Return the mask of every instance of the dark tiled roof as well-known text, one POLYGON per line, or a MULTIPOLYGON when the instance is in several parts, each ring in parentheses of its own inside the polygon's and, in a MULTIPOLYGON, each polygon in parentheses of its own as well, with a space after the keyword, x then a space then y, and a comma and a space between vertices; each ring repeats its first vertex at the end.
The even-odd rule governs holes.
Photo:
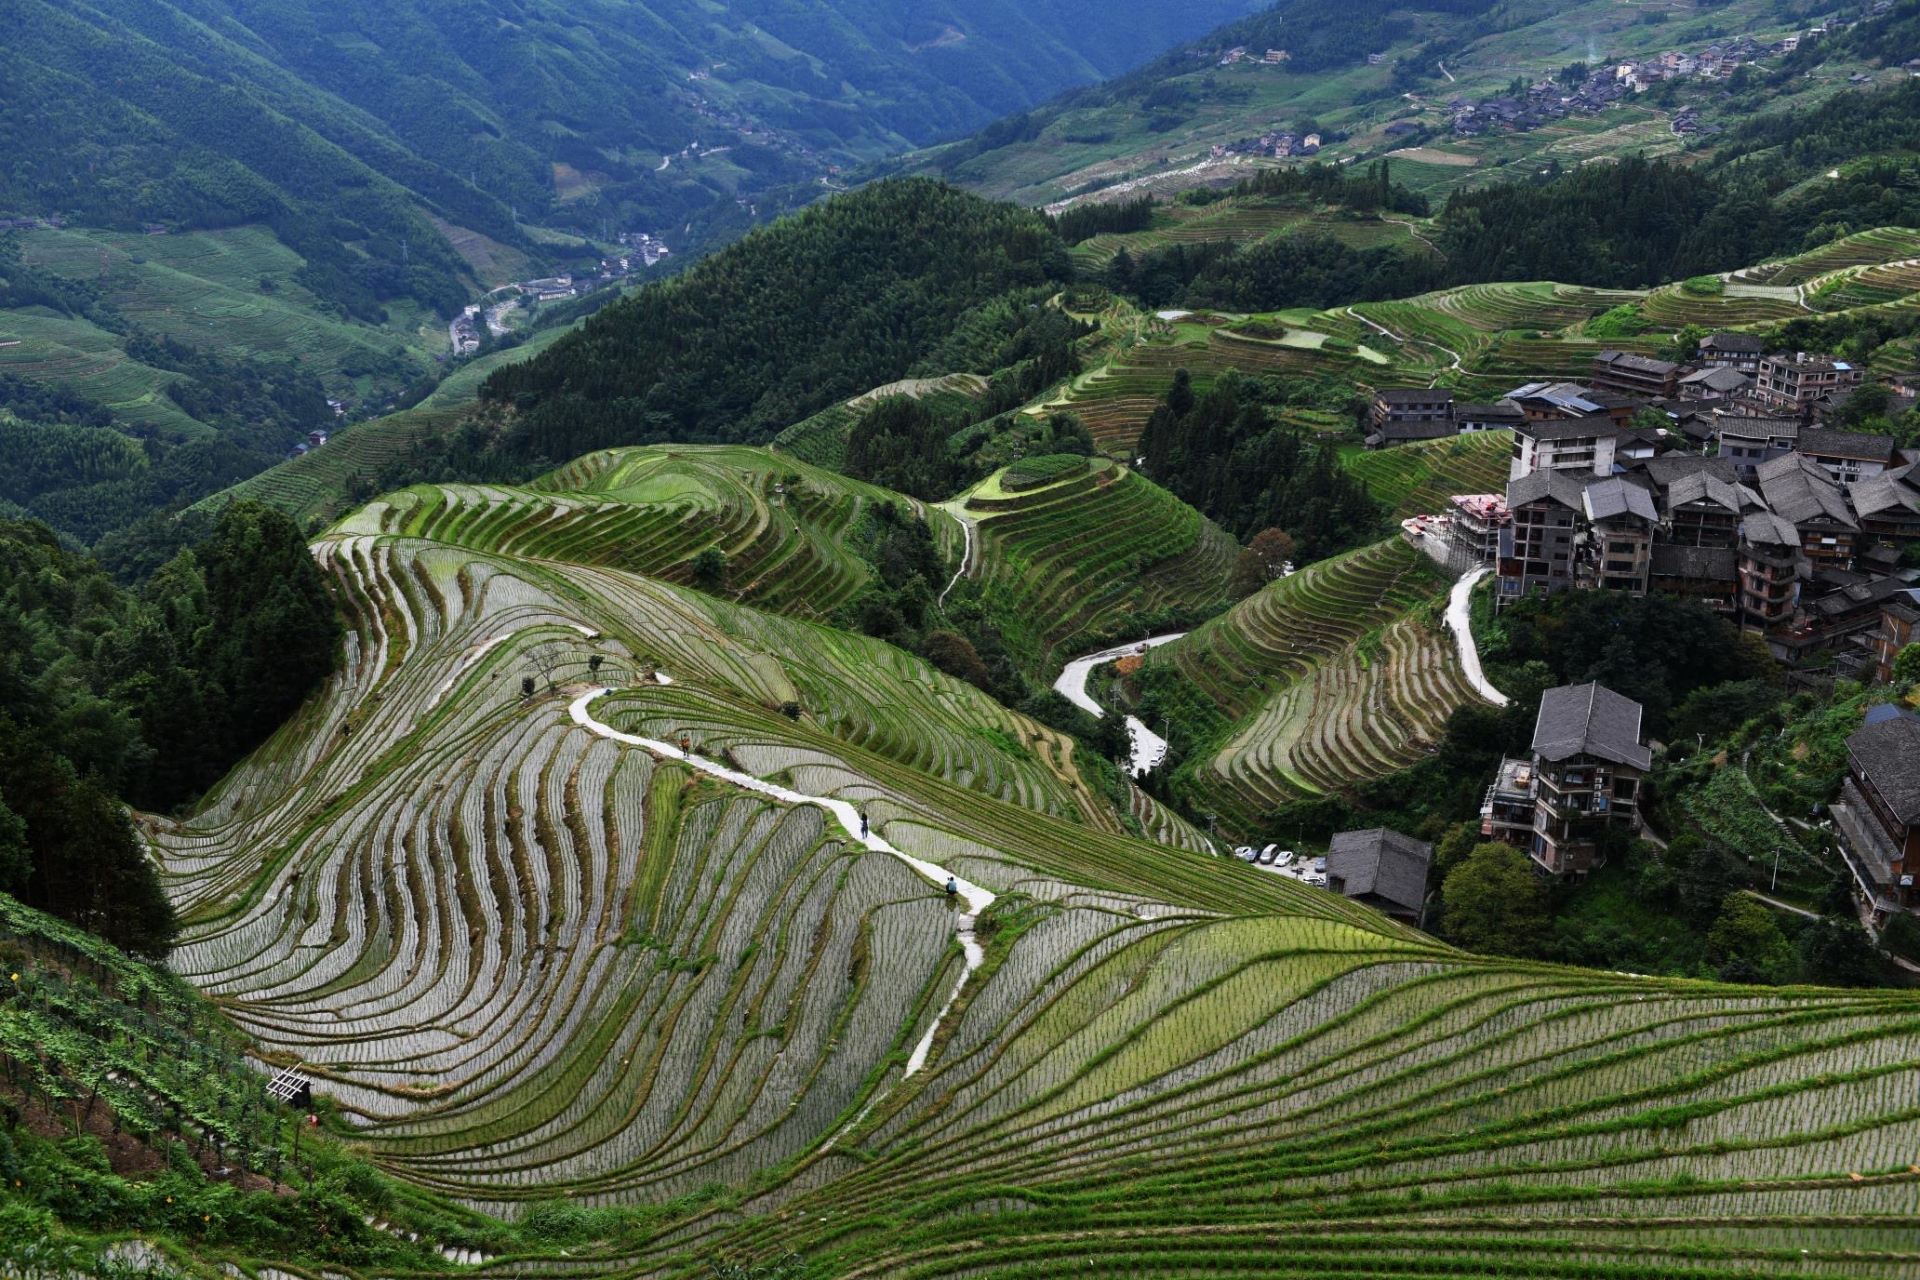
POLYGON ((1673 363, 1631 353, 1616 351, 1601 351, 1595 358, 1595 364, 1665 377, 1679 367, 1673 363))
POLYGON ((1722 438, 1729 436, 1753 439, 1768 439, 1772 438, 1797 439, 1800 434, 1800 424, 1794 419, 1729 415, 1720 415, 1715 418, 1715 429, 1722 438))
POLYGON ((1895 442, 1891 436, 1834 430, 1808 428, 1801 432, 1796 447, 1797 451, 1807 455, 1886 462, 1893 457, 1895 442))
POLYGON ((1427 422, 1388 422, 1379 429, 1378 437, 1388 443, 1443 438, 1457 434, 1457 427, 1449 421, 1431 421, 1427 422))
POLYGON ((1681 385, 1700 385, 1723 394, 1729 394, 1753 386, 1753 378, 1749 375, 1725 366, 1715 366, 1683 376, 1680 380, 1681 385))
POLYGON ((1391 404, 1398 403, 1452 403, 1452 391, 1444 389, 1414 388, 1408 387, 1380 388, 1376 393, 1377 398, 1391 404))
POLYGON ((1651 575, 1657 578, 1676 578, 1700 581, 1733 582, 1737 576, 1737 552, 1731 548, 1699 548, 1657 543, 1651 550, 1651 575))
POLYGON ((1847 586, 1822 597, 1813 603, 1813 609, 1825 618, 1838 618, 1870 609, 1876 611, 1881 603, 1901 597, 1910 590, 1909 585, 1900 578, 1890 576, 1847 586))
POLYGON ((1841 490, 1814 461, 1802 455, 1790 453, 1765 462, 1758 469, 1757 477, 1762 498, 1773 512, 1797 525, 1824 520, 1857 529, 1857 523, 1841 490))
POLYGON ((1538 470, 1508 484, 1507 501, 1510 510, 1543 498, 1549 498, 1575 510, 1583 510, 1583 485, 1579 478, 1568 473, 1554 470, 1538 470))
POLYGON ((1763 350, 1763 343, 1757 335, 1738 333, 1716 333, 1701 341, 1700 348, 1704 351, 1732 354, 1749 354, 1757 356, 1763 350))
POLYGON ((1668 487, 1666 501, 1669 508, 1700 502, 1716 505, 1736 515, 1744 509, 1747 499, 1754 496, 1735 482, 1705 470, 1694 470, 1676 478, 1668 487))
POLYGON ((1583 506, 1589 519, 1595 521, 1630 515, 1644 519, 1651 523, 1658 522, 1658 513, 1647 490, 1637 485, 1629 484, 1616 476, 1586 485, 1583 495, 1583 506))
POLYGON ((1524 423, 1516 426, 1516 430, 1537 440, 1551 441, 1582 437, 1617 438, 1619 429, 1608 414, 1590 414, 1579 418, 1550 420, 1524 423))
POLYGON ((1424 902, 1433 846, 1385 827, 1336 833, 1330 841, 1326 867, 1330 883, 1336 877, 1343 882, 1341 891, 1351 897, 1372 894, 1418 914, 1424 902))
POLYGON ((1747 541, 1757 544, 1799 548, 1801 544, 1800 536, 1793 523, 1770 512, 1762 511, 1747 516, 1742 525, 1742 532, 1747 541))
POLYGON ((1549 689, 1542 696, 1532 744, 1534 753, 1554 763, 1580 755, 1591 755, 1641 769, 1650 767, 1651 752, 1640 739, 1641 705, 1595 682, 1549 689))
POLYGON ((1511 403, 1495 404, 1455 404, 1454 409, 1455 421, 1476 421, 1491 420, 1507 422, 1519 422, 1524 420, 1524 411, 1511 403))
POLYGON ((1857 514, 1864 518, 1887 512, 1920 515, 1920 492, 1902 482, 1897 469, 1880 473, 1849 484, 1848 493, 1857 514))
POLYGON ((1920 823, 1920 720, 1896 717, 1863 727, 1848 737, 1846 743, 1852 761, 1903 824, 1920 823))

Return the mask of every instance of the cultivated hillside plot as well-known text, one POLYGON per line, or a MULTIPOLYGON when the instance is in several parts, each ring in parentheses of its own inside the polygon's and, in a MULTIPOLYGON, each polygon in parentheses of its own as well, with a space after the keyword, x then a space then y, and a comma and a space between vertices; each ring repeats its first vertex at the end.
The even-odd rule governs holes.
POLYGON ((1192 692, 1234 723, 1231 730, 1188 767, 1203 804, 1217 813, 1224 831, 1254 831, 1261 813, 1284 801, 1340 789, 1351 782, 1381 776, 1420 758, 1440 738, 1448 715, 1475 696, 1463 677, 1454 643, 1441 629, 1438 609, 1448 587, 1422 554, 1397 537, 1285 577, 1189 635, 1152 653, 1149 664, 1173 666, 1192 692))
POLYGON ((980 580, 984 600, 1002 610, 1023 658, 1051 676, 1058 659, 1090 648, 1138 615, 1203 615, 1225 606, 1229 578, 1239 549, 1232 536, 1157 484, 1104 458, 1082 459, 1065 454, 1054 459, 1033 459, 995 473, 950 506, 975 525, 979 553, 969 564, 966 576, 980 580), (1029 466, 1053 461, 1046 474, 1024 475, 1029 466))
POLYGON ((950 514, 906 497, 759 449, 718 445, 604 451, 584 457, 522 488, 471 485, 413 486, 369 505, 340 524, 343 533, 405 533, 482 551, 629 569, 673 581, 692 582, 697 555, 711 547, 726 557, 723 577, 703 583, 713 594, 804 617, 824 617, 856 595, 872 574, 848 544, 852 528, 874 503, 900 504, 931 521, 936 540, 957 550, 963 534, 950 514))
MULTIPOLYGON (((581 544, 459 538, 542 494, 452 505, 386 504, 315 546, 353 607, 345 670, 188 820, 143 819, 188 927, 175 963, 280 1060, 305 1059, 362 1130, 369 1154, 398 1175, 508 1213, 535 1199, 654 1203, 717 1187, 663 1210, 654 1244, 634 1257, 578 1246, 535 1263, 540 1274, 690 1276, 796 1252, 817 1276, 1732 1274, 1912 1275, 1919 1128, 1910 1102, 1920 1006, 1907 994, 1753 990, 1478 960, 1336 897, 1241 865, 1109 834, 1067 767, 1069 743, 888 647, 567 556, 581 544)), ((1341 616, 1335 584, 1411 574, 1392 544, 1312 572, 1258 611, 1341 616)), ((1223 655, 1278 642, 1236 614, 1197 634, 1223 655)), ((1343 671, 1343 642, 1329 635, 1301 675, 1343 671)), ((578 487, 623 466, 589 459, 564 473, 578 487)), ((553 523, 573 518, 575 494, 548 493, 553 523)), ((524 1274, 529 1260, 497 1259, 476 1275, 524 1274)), ((1378 653, 1416 654, 1388 634, 1378 653)))

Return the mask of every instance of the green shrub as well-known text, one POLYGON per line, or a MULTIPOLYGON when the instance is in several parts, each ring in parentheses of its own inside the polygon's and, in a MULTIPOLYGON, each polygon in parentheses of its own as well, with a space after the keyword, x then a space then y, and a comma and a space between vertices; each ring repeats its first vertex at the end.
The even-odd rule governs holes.
POLYGON ((1039 487, 1082 472, 1088 467, 1088 458, 1074 454, 1047 454, 1018 461, 1007 468, 1002 478, 1002 486, 1011 493, 1039 487))
POLYGON ((1611 309, 1589 320, 1584 327, 1587 337, 1605 340, 1636 336, 1647 331, 1649 324, 1642 316, 1636 304, 1626 303, 1611 309))
POLYGON ((1725 281, 1717 275, 1703 275, 1690 278, 1682 282, 1681 287, 1682 291, 1691 295, 1704 297, 1719 296, 1725 294, 1725 281))
POLYGON ((582 1242, 591 1238, 599 1228, 600 1224, 595 1214, 584 1206, 556 1200, 539 1202, 531 1206, 519 1220, 520 1233, 528 1240, 540 1244, 569 1244, 582 1242))

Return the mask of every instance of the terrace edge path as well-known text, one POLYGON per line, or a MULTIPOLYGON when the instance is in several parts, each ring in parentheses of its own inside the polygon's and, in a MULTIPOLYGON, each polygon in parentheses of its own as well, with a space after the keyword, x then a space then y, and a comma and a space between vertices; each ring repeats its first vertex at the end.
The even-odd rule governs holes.
POLYGON ((1464 576, 1452 589, 1446 614, 1446 623, 1455 634, 1464 676, 1477 692, 1496 706, 1506 706, 1511 701, 1485 678, 1470 624, 1470 595, 1475 584, 1492 571, 1482 566, 1464 576))
POLYGON ((976 519, 964 511, 965 495, 951 503, 936 504, 956 518, 963 528, 963 555, 957 570, 937 599, 937 604, 943 606, 947 596, 960 579, 966 575, 973 559, 975 544, 978 537, 976 519))
POLYGON ((986 955, 975 934, 976 917, 994 903, 997 895, 932 863, 907 854, 867 827, 855 806, 848 801, 804 794, 727 767, 664 742, 624 733, 592 717, 589 704, 613 691, 609 686, 591 686, 572 701, 568 711, 573 722, 599 737, 647 750, 659 757, 676 760, 735 785, 793 805, 809 804, 825 809, 836 818, 849 837, 871 851, 890 854, 941 889, 951 880, 968 909, 957 920, 956 939, 964 955, 964 967, 948 998, 914 1050, 903 1074, 910 1077, 924 1066, 938 1030, 970 977, 983 964, 986 955))

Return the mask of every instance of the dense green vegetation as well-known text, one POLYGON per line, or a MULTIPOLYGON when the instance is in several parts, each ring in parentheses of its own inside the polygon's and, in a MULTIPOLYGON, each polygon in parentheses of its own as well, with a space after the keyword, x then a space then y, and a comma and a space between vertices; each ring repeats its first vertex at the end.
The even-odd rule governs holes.
POLYGON ((1197 397, 1184 368, 1142 431, 1137 447, 1144 472, 1245 541, 1264 528, 1283 528, 1293 537, 1304 561, 1322 558, 1376 537, 1382 531, 1383 511, 1359 481, 1341 467, 1334 446, 1276 422, 1269 410, 1272 399, 1286 394, 1270 380, 1247 380, 1231 375, 1221 378, 1197 397))
POLYGON ((175 556, 137 594, 118 586, 97 562, 64 549, 46 527, 12 521, 0 526, 0 842, 0 890, 144 954, 164 954, 172 939, 173 916, 120 800, 163 811, 197 796, 282 723, 333 668, 340 634, 334 606, 293 522, 258 504, 234 504, 224 512, 203 541, 175 556))
POLYGON ((689 247, 738 234, 762 211, 805 200, 829 167, 974 127, 1073 83, 1123 70, 1147 54, 1249 8, 1247 0, 1209 0, 1176 9, 1136 4, 1121 24, 1069 0, 1025 7, 996 1, 946 13, 882 0, 847 0, 805 11, 757 1, 716 17, 677 0, 647 6, 489 3, 477 12, 365 3, 331 4, 322 14, 301 3, 154 5, 119 15, 37 0, 17 14, 7 52, 8 109, 0 118, 0 146, 17 162, 0 183, 0 208, 61 213, 128 229, 150 220, 200 227, 264 221, 305 258, 315 291, 361 312, 406 295, 445 311, 466 302, 463 265, 445 223, 523 254, 544 253, 521 220, 600 235, 623 229, 691 231, 689 247))
MULTIPOLYGON (((889 0, 841 0, 816 13, 758 1, 716 16, 685 0, 647 6, 487 3, 485 15, 395 4, 155 4, 112 15, 59 0, 32 0, 15 15, 0 67, 9 89, 0 112, 0 213, 49 219, 19 237, 0 232, 0 376, 35 388, 33 397, 0 392, 0 404, 37 429, 10 442, 8 503, 89 542, 158 510, 184 505, 279 463, 309 430, 335 424, 322 399, 405 409, 432 390, 449 318, 484 288, 547 272, 593 276, 618 235, 644 230, 669 238, 680 262, 818 196, 842 166, 974 126, 1060 87, 1124 69, 1156 49, 1247 10, 1252 0, 1135 7, 1122 38, 1080 0, 928 11, 889 0), (148 450, 144 464, 115 443, 62 430, 76 417, 121 428, 148 450)), ((605 298, 542 316, 555 324, 605 298)), ((547 453, 556 464, 587 445, 547 453)))
POLYGON ((124 411, 81 393, 57 378, 46 382, 22 364, 22 374, 0 372, 0 502, 88 542, 133 523, 154 511, 191 501, 275 464, 310 431, 334 421, 318 376, 291 357, 238 359, 141 328, 98 288, 22 263, 19 237, 0 235, 0 303, 34 310, 112 340, 115 360, 146 371, 152 380, 138 425, 124 411))
POLYGON ((109 1279, 182 1275, 173 1252, 236 1249, 261 1257, 352 1265, 423 1266, 450 1245, 499 1247, 508 1234, 499 1224, 399 1185, 350 1155, 329 1131, 295 1132, 300 1118, 267 1094, 267 1079, 246 1059, 252 1045, 225 1017, 181 979, 0 893, 0 1188, 0 1266, 27 1274, 85 1274, 109 1279), (148 1241, 153 1253, 109 1255, 100 1251, 98 1238, 129 1235, 148 1241))
POLYGON ((909 374, 938 352, 961 316, 1012 289, 1070 276, 1064 249, 1038 217, 922 180, 881 182, 800 214, 772 231, 759 232, 674 278, 604 310, 535 359, 499 370, 486 382, 485 396, 520 408, 520 417, 497 448, 510 460, 561 459, 602 446, 668 439, 760 442, 830 403, 909 374))

